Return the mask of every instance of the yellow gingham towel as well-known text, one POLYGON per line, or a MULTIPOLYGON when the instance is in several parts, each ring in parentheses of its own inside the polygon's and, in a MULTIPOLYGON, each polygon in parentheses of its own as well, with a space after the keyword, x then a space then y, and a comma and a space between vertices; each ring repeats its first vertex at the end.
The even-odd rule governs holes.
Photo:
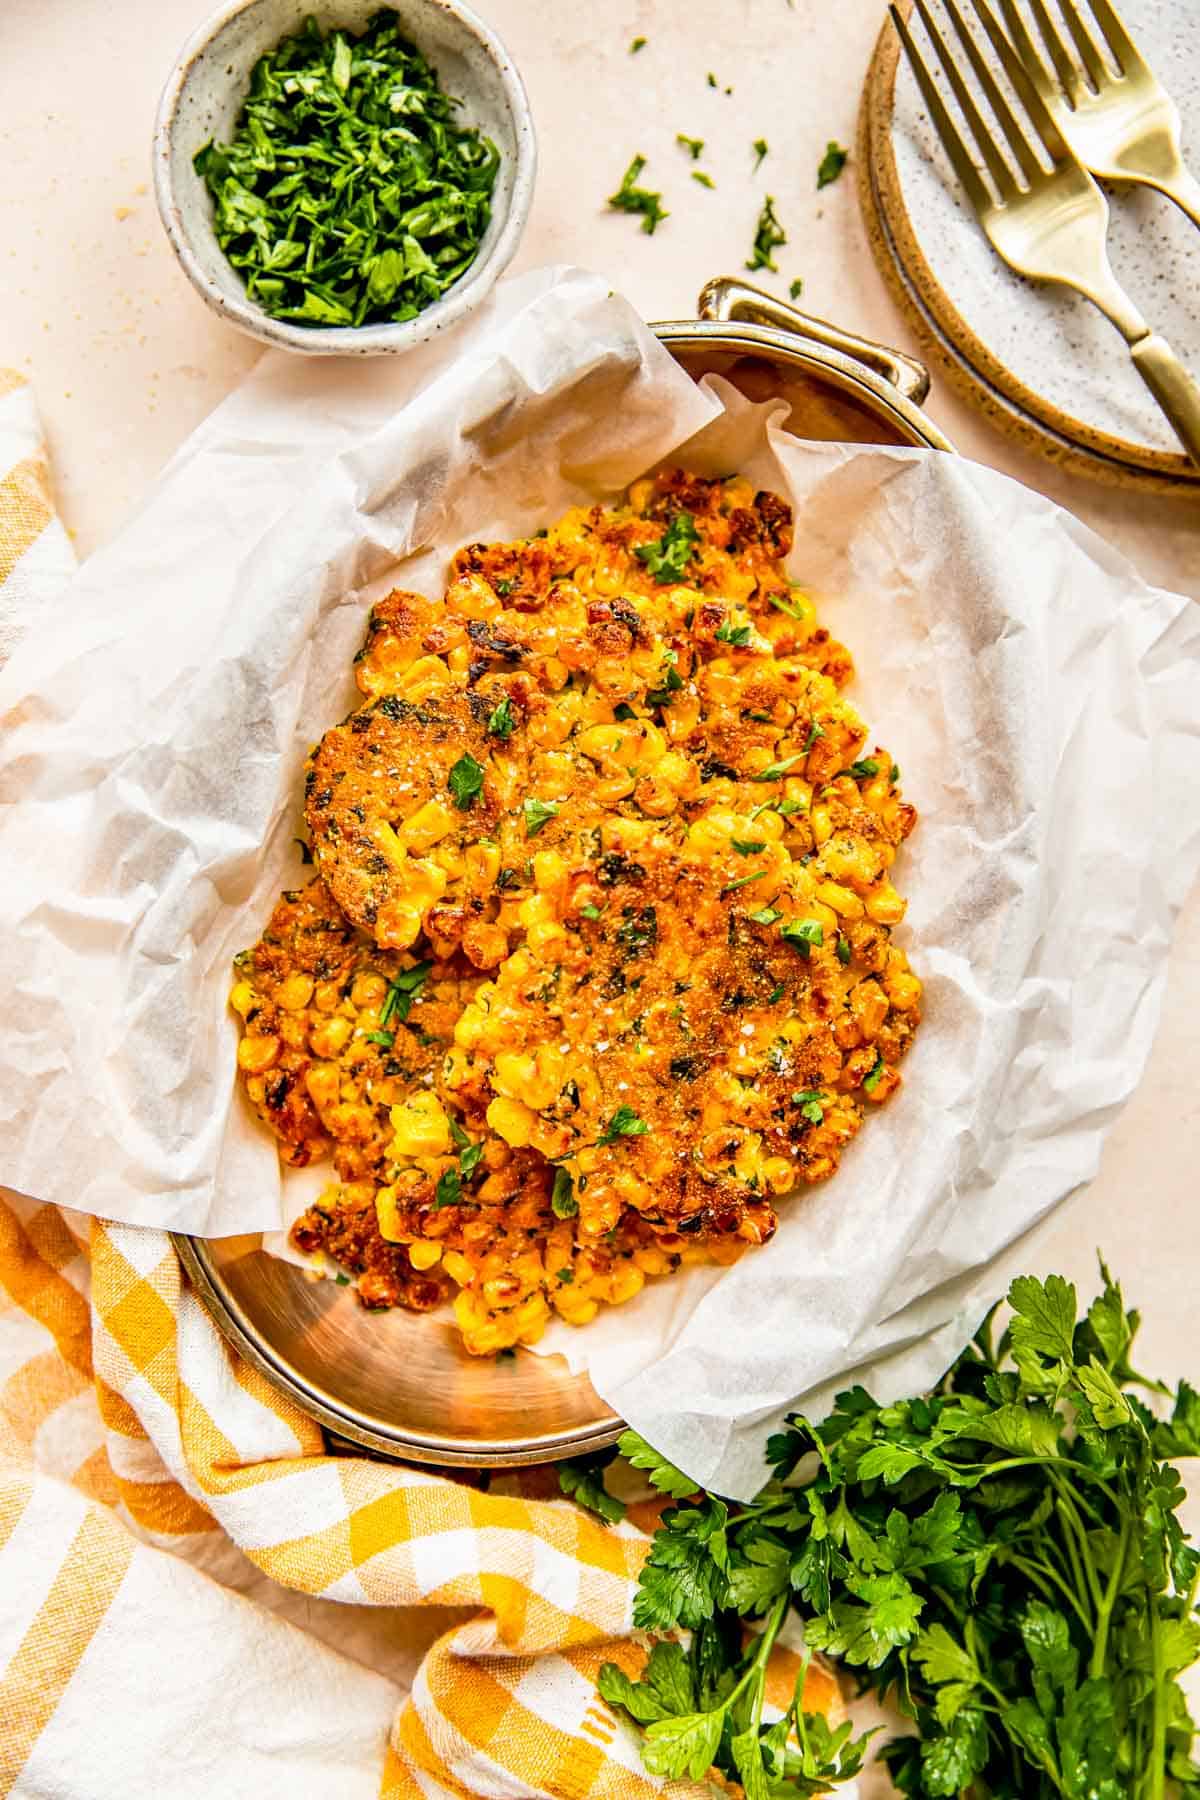
MULTIPOLYGON (((319 1429, 233 1354, 187 1287, 166 1233, 100 1224, 0 1190, 0 1793, 78 1800, 147 1796, 350 1800, 369 1795, 629 1800, 710 1792, 689 1783, 662 1783, 642 1770, 635 1736, 596 1696, 596 1669, 610 1656, 634 1673, 643 1655, 629 1638, 633 1592, 647 1539, 631 1522, 608 1529, 560 1498, 551 1473, 494 1483, 488 1492, 412 1469, 326 1453, 319 1429), (392 1608, 460 1608, 422 1631, 392 1608), (430 1645, 413 1674, 415 1640, 430 1645)), ((0 371, 0 654, 48 608, 73 559, 53 510, 35 409, 28 389, 0 371)))

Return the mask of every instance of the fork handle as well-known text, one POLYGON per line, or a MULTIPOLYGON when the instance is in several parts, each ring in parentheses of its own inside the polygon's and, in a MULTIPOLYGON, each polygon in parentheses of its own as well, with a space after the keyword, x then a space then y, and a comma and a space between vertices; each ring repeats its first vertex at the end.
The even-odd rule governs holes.
POLYGON ((1174 429, 1181 443, 1194 463, 1200 466, 1200 388, 1177 357, 1164 337, 1155 331, 1129 345, 1130 354, 1140 376, 1174 429))
POLYGON ((1196 226, 1200 228, 1200 183, 1187 168, 1181 167, 1175 175, 1155 184, 1164 195, 1173 201, 1196 226))

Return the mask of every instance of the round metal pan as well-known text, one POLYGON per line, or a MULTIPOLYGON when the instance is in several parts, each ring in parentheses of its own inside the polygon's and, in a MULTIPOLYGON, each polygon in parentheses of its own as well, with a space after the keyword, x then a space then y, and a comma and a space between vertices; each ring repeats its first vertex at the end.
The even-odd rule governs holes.
MULTIPOLYGON (((581 1455, 613 1443, 623 1423, 596 1394, 586 1376, 570 1372, 563 1358, 522 1353, 493 1361, 466 1355, 451 1324, 435 1315, 364 1312, 349 1288, 309 1277, 302 1269, 264 1252, 258 1235, 204 1241, 175 1234, 174 1243, 198 1295, 235 1348, 329 1433, 334 1442, 383 1456, 450 1467, 510 1467, 581 1455)), ((811 317, 736 279, 711 281, 701 293, 698 320, 659 323, 652 329, 684 369, 697 380, 709 372, 721 374, 752 399, 784 398, 791 407, 786 428, 807 439, 952 449, 919 409, 929 385, 925 368, 913 359, 811 317)))

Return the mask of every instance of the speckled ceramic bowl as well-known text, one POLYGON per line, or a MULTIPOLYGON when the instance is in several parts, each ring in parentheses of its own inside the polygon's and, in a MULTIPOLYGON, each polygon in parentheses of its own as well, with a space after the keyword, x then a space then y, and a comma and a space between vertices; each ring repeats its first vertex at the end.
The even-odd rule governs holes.
POLYGON ((445 90, 463 102, 462 119, 493 139, 501 158, 492 199, 492 215, 474 263, 445 295, 411 321, 352 327, 309 327, 272 318, 247 295, 244 285, 221 251, 213 231, 211 199, 191 160, 204 143, 231 135, 256 61, 313 15, 324 30, 338 26, 357 35, 381 8, 381 0, 234 0, 203 25, 184 47, 163 91, 156 123, 153 154, 155 195, 164 225, 185 272, 208 305, 235 326, 269 344, 310 355, 399 353, 453 324, 478 305, 515 254, 529 212, 536 170, 536 140, 525 88, 503 44, 470 9, 454 0, 393 0, 405 35, 429 58, 445 90))

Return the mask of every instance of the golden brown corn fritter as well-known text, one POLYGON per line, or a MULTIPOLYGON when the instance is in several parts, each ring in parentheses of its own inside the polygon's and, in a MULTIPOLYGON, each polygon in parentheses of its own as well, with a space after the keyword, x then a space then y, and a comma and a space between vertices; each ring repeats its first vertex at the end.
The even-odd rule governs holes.
POLYGON ((484 1354, 538 1338, 553 1313, 580 1324, 685 1261, 730 1261, 774 1232, 778 1197, 830 1174, 867 1111, 899 1086, 898 1064, 919 1022, 920 984, 890 934, 905 910, 889 872, 917 815, 899 796, 899 771, 841 694, 853 665, 780 566, 791 547, 791 510, 775 495, 674 470, 637 483, 619 506, 571 509, 551 531, 525 541, 460 549, 443 601, 397 591, 374 608, 355 672, 366 702, 318 743, 306 772, 306 813, 319 878, 281 900, 261 942, 241 957, 233 1001, 246 1026, 239 1057, 249 1097, 292 1164, 331 1154, 336 1180, 295 1228, 296 1241, 355 1272, 364 1304, 431 1307, 450 1292, 467 1349, 484 1354))

